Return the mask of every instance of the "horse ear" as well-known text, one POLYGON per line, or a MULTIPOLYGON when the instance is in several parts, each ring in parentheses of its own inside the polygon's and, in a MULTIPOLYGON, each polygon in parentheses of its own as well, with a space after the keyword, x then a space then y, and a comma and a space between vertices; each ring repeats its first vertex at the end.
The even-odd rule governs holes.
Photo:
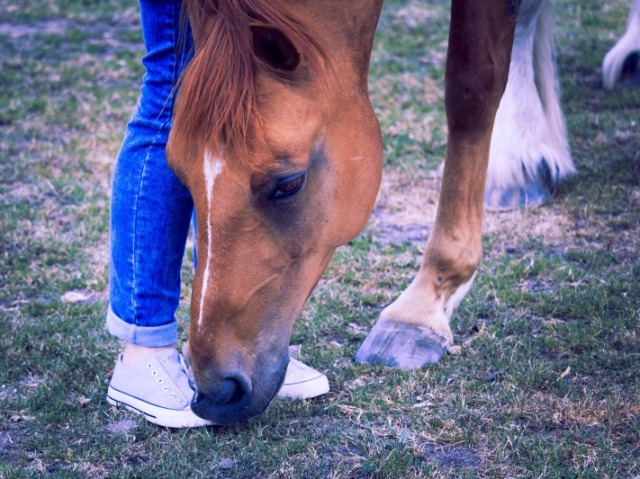
POLYGON ((294 45, 286 35, 280 30, 271 26, 261 25, 251 25, 251 29, 253 41, 253 51, 256 58, 265 63, 276 70, 284 72, 293 72, 299 65, 301 60, 300 54, 294 45))

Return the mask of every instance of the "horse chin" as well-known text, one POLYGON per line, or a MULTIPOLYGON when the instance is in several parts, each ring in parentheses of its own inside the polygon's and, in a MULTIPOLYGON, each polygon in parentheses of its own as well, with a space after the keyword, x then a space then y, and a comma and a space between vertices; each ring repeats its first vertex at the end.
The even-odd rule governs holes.
POLYGON ((263 412, 268 406, 278 392, 284 381, 289 360, 287 356, 276 361, 275 367, 258 367, 250 377, 246 375, 241 371, 227 371, 215 381, 196 381, 195 393, 191 402, 191 409, 197 415, 218 425, 226 425, 244 421, 263 412), (197 386, 202 383, 202 387, 197 386))

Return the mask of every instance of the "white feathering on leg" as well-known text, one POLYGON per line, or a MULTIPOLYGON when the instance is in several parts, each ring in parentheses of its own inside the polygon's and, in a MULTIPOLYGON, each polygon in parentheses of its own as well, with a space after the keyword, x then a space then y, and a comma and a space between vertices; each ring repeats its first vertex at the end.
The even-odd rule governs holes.
POLYGON ((515 185, 519 187, 525 186, 528 179, 536 176, 539 163, 543 158, 547 161, 555 181, 575 171, 569 150, 566 129, 559 101, 558 85, 553 56, 552 15, 554 9, 550 0, 525 0, 520 9, 507 87, 498 110, 492 137, 489 169, 487 182, 497 189, 506 189, 515 185))

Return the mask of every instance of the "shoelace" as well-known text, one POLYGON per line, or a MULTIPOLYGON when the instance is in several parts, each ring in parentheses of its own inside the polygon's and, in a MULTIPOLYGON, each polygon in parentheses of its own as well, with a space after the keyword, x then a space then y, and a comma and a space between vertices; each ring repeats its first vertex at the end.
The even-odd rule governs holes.
MULTIPOLYGON (((163 391, 169 395, 178 406, 181 402, 180 398, 176 394, 174 390, 168 384, 163 385, 163 391)), ((153 368, 153 364, 151 362, 147 363, 147 367, 153 377, 158 376, 158 371, 153 368)), ((161 374, 156 380, 159 385, 165 383, 164 379, 161 374)))

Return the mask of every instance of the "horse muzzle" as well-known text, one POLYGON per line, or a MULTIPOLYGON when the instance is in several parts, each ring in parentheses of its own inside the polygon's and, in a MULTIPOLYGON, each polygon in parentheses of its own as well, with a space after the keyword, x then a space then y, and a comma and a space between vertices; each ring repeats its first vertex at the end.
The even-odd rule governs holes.
POLYGON ((265 410, 283 383, 288 363, 288 358, 277 361, 277 365, 268 371, 263 368, 259 368, 250 375, 237 368, 225 370, 219 372, 208 370, 202 379, 193 381, 195 393, 191 403, 192 410, 196 415, 220 425, 225 425, 243 421, 261 413, 265 410))

